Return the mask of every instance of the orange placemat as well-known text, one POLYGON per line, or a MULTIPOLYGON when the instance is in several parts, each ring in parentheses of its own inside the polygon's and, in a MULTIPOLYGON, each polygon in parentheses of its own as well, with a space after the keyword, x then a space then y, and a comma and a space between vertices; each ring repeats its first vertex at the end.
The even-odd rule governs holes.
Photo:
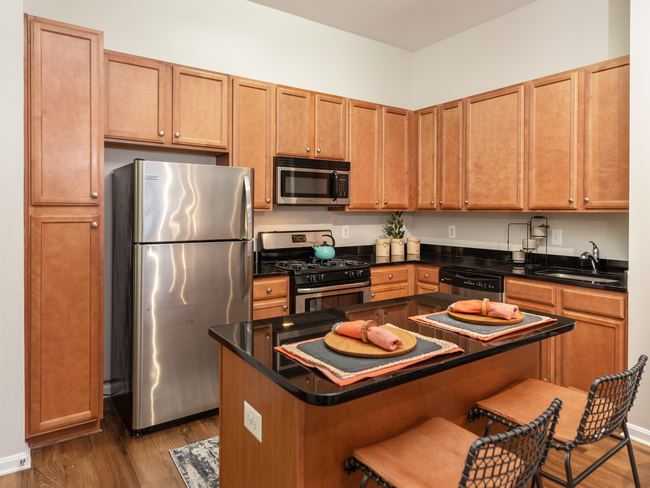
POLYGON ((446 311, 428 314, 409 317, 409 319, 423 324, 436 327, 470 337, 485 342, 492 340, 496 338, 543 324, 556 322, 556 320, 548 317, 527 313, 524 312, 524 320, 522 323, 503 326, 496 326, 488 325, 482 326, 463 322, 455 319, 449 316, 446 311))

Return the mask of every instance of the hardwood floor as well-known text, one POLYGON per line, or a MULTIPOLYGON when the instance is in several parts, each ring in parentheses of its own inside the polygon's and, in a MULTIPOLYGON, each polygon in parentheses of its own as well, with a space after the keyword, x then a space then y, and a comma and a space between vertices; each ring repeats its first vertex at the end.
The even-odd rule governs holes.
MULTIPOLYGON (((167 450, 176 448, 218 435, 218 415, 134 439, 129 436, 110 399, 105 401, 105 416, 101 433, 80 438, 32 451, 32 469, 0 477, 0 488, 25 488, 48 487, 57 488, 80 487, 99 487, 184 488, 184 484, 167 450)), ((622 450, 578 486, 584 488, 625 488, 634 486, 626 450, 622 450)), ((608 439, 590 446, 578 448, 574 453, 572 465, 576 474, 612 447, 616 442, 608 439)), ((650 448, 634 442, 634 449, 641 485, 650 487, 650 448)), ((545 470, 561 477, 564 473, 563 453, 552 451, 545 470)), ((546 488, 559 486, 547 480, 543 480, 546 488)))

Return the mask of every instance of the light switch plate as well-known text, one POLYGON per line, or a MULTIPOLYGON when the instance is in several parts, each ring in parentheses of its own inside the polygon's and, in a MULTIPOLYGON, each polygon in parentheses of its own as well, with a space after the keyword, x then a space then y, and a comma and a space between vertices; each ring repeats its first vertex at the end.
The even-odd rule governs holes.
POLYGON ((349 227, 348 225, 344 225, 343 227, 342 225, 342 239, 346 239, 349 238, 349 227))
POLYGON ((244 422, 245 426, 253 435, 261 444, 262 442, 262 417, 251 405, 244 401, 244 422))
POLYGON ((449 225, 448 227, 448 231, 449 239, 456 239, 456 236, 455 225, 449 225))
POLYGON ((562 230, 556 229, 551 229, 551 245, 557 246, 561 246, 562 244, 562 230))

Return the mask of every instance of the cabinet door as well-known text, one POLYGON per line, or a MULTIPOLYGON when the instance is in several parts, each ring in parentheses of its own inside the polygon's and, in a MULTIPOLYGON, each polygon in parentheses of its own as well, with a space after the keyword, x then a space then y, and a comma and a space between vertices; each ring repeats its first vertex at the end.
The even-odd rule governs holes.
POLYGON ((253 286, 253 301, 270 299, 271 298, 286 298, 289 293, 289 280, 288 276, 279 276, 281 277, 258 278, 254 279, 253 286))
POLYGON ((438 163, 440 170, 439 180, 440 184, 440 210, 463 210, 463 190, 464 166, 463 157, 464 139, 463 110, 464 105, 462 99, 444 104, 439 109, 439 153, 438 163))
POLYGON ((424 210, 432 210, 437 208, 438 201, 437 190, 437 107, 433 107, 416 112, 417 124, 417 171, 416 175, 417 187, 417 209, 424 210))
POLYGON ((316 151, 313 157, 330 160, 347 160, 347 107, 346 100, 341 98, 317 94, 315 97, 315 141, 316 151))
POLYGON ((211 72, 182 67, 173 66, 173 143, 227 149, 229 134, 229 103, 228 76, 211 72))
POLYGON ((404 210, 408 209, 408 200, 410 191, 409 184, 409 112, 404 110, 382 107, 382 155, 381 159, 382 187, 382 209, 389 209, 404 210))
POLYGON ((32 216, 30 246, 30 306, 28 382, 29 435, 37 434, 77 425, 99 418, 102 400, 101 392, 102 384, 101 372, 102 316, 100 322, 100 304, 102 288, 101 230, 92 227, 93 222, 101 223, 97 214, 80 216, 32 216))
POLYGON ((630 74, 629 56, 587 67, 585 71, 585 151, 584 174, 584 194, 583 203, 585 209, 625 209, 629 207, 629 83, 630 74))
POLYGON ((66 27, 56 23, 51 24, 41 19, 32 19, 30 35, 30 139, 31 205, 72 205, 99 206, 98 192, 103 175, 98 172, 103 156, 103 102, 100 98, 100 78, 103 61, 103 37, 100 32, 66 27))
POLYGON ((578 71, 532 81, 529 85, 528 140, 528 208, 535 210, 560 209, 572 210, 577 209, 578 200, 577 191, 578 143, 578 71))
POLYGON ((232 165, 238 167, 252 167, 255 171, 254 206, 255 210, 271 210, 273 198, 273 168, 272 131, 274 92, 273 85, 264 83, 236 78, 233 82, 233 140, 232 165))
POLYGON ((105 136, 120 139, 136 140, 162 144, 165 142, 164 125, 165 67, 164 63, 122 54, 110 52, 105 54, 106 92, 105 136))
POLYGON ((257 320, 264 319, 286 315, 289 313, 289 309, 288 298, 284 298, 254 301, 253 304, 253 320, 257 320))
POLYGON ((466 208, 472 210, 498 210, 503 209, 518 210, 523 209, 524 143, 524 85, 511 87, 472 97, 467 100, 465 187, 466 208))
POLYGON ((383 307, 382 311, 383 315, 383 324, 391 324, 403 328, 407 325, 408 321, 408 303, 402 303, 394 305, 383 307))
POLYGON ((381 162, 380 158, 381 138, 381 106, 355 101, 350 101, 350 160, 351 164, 350 187, 350 209, 360 209, 371 210, 380 208, 381 188, 381 162))
POLYGON ((371 286, 371 301, 377 301, 390 299, 404 297, 409 295, 408 282, 397 283, 387 285, 371 286))
POLYGON ((310 135, 311 105, 311 96, 309 92, 277 87, 277 94, 276 155, 293 156, 308 158, 311 152, 310 135))
POLYGON ((381 310, 380 308, 372 308, 370 309, 360 310, 352 312, 346 312, 347 317, 346 317, 348 321, 363 320, 375 320, 380 326, 382 323, 380 314, 381 310))
POLYGON ((435 285, 417 282, 417 289, 416 294, 423 294, 433 292, 438 292, 439 290, 439 285, 435 285))

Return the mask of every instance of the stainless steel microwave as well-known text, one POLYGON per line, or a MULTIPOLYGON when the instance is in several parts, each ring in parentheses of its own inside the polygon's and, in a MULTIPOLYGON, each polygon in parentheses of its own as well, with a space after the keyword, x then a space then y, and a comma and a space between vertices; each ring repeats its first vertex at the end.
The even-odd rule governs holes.
POLYGON ((309 205, 342 206, 350 203, 350 162, 313 160, 297 158, 275 157, 274 162, 275 171, 276 205, 309 205))

